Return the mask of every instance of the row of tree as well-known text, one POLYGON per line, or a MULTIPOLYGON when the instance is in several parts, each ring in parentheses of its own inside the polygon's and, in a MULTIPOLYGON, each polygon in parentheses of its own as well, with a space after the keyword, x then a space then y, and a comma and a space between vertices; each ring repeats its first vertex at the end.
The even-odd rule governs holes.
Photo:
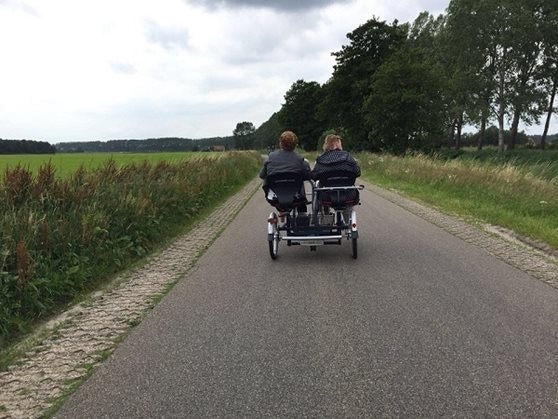
POLYGON ((389 23, 372 18, 347 35, 349 43, 333 54, 336 62, 331 78, 322 85, 314 81, 297 80, 287 92, 281 109, 256 130, 243 131, 238 125, 233 135, 242 147, 265 147, 276 140, 278 133, 285 128, 297 132, 301 145, 306 149, 315 149, 320 135, 329 130, 340 132, 353 149, 390 151, 398 153, 408 150, 428 150, 449 144, 458 148, 462 146, 464 126, 476 126, 479 131, 476 145, 480 148, 486 143, 486 129, 493 124, 497 125, 499 149, 514 148, 518 141, 518 125, 545 122, 545 128, 539 142, 543 149, 547 143, 548 126, 555 110, 554 103, 558 82, 558 2, 552 0, 451 0, 445 14, 435 17, 424 11, 412 24, 389 23))
POLYGON ((0 154, 54 154, 56 151, 54 147, 47 142, 40 141, 26 140, 16 140, 0 139, 0 154))
POLYGON ((56 144, 56 150, 59 152, 164 152, 187 151, 204 151, 219 148, 231 149, 235 148, 235 142, 233 136, 229 137, 217 137, 201 139, 195 139, 172 137, 163 138, 137 139, 126 139, 103 141, 73 142, 64 142, 56 144))

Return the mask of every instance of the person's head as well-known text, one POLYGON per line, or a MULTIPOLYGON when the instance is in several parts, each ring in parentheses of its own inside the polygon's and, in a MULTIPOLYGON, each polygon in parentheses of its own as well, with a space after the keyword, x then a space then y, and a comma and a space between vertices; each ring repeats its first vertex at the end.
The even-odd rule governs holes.
POLYGON ((337 149, 342 150, 342 140, 340 136, 334 134, 330 134, 326 136, 324 141, 323 150, 326 151, 337 149))
POLYGON ((295 149, 298 142, 298 139, 295 133, 291 131, 285 131, 280 135, 279 142, 281 149, 289 151, 293 151, 295 149))

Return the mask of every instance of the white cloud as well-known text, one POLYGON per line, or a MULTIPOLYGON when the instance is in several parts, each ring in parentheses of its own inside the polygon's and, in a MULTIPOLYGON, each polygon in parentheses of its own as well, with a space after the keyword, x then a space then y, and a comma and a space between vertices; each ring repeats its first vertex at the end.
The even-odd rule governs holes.
POLYGON ((212 10, 219 8, 254 8, 275 10, 293 13, 327 6, 337 3, 345 3, 352 0, 283 0, 279 1, 267 0, 189 0, 189 3, 195 5, 200 5, 209 9, 212 10))
POLYGON ((185 28, 175 27, 165 27, 153 21, 149 20, 145 23, 148 39, 151 41, 159 44, 167 49, 180 48, 188 48, 188 41, 189 37, 188 32, 185 28))
POLYGON ((28 5, 25 1, 17 0, 0 0, 0 7, 4 7, 4 8, 26 13, 32 15, 37 16, 38 14, 36 10, 32 7, 28 5))
POLYGON ((180 136, 195 138, 230 135, 238 121, 252 121, 257 127, 280 108, 285 93, 294 81, 301 79, 323 83, 330 77, 334 62, 331 53, 347 43, 346 34, 374 16, 389 22, 396 18, 402 21, 412 20, 424 9, 436 14, 444 10, 448 0, 405 1, 386 4, 380 0, 314 0, 310 1, 226 0, 211 2, 200 0, 167 0, 163 2, 122 0, 73 1, 69 0, 0 0, 0 50, 3 56, 0 71, 0 138, 44 139, 52 142, 96 139, 180 136))

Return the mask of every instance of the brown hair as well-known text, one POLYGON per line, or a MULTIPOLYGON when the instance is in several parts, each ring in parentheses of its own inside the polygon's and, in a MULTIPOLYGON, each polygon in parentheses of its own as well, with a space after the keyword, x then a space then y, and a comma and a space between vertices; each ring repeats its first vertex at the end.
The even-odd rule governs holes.
POLYGON ((339 136, 334 134, 330 134, 325 137, 323 148, 324 152, 325 151, 336 149, 342 149, 342 138, 339 136))
POLYGON ((281 149, 283 149, 289 151, 293 151, 298 143, 298 139, 295 133, 291 131, 284 131, 280 136, 279 142, 280 144, 281 149))

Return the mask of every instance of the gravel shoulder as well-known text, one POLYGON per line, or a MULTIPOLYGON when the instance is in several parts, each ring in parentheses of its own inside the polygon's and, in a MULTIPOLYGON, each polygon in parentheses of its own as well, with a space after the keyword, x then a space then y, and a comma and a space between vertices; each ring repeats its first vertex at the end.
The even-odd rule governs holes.
MULTIPOLYGON (((0 419, 41 417, 51 411, 89 375, 94 368, 108 356, 134 325, 138 324, 151 307, 179 280, 188 274, 198 258, 213 242, 259 188, 260 180, 254 179, 242 189, 186 234, 179 238, 166 249, 153 257, 145 264, 116 279, 113 286, 92 296, 87 302, 76 306, 49 323, 46 337, 33 346, 27 353, 6 371, 0 373, 0 419)), ((558 259, 552 255, 527 245, 510 234, 488 226, 477 226, 427 207, 387 190, 365 183, 367 189, 434 224, 467 242, 483 249, 490 254, 542 281, 558 289, 558 259)))
POLYGON ((476 225, 449 215, 406 198, 394 192, 371 185, 366 186, 375 193, 456 236, 467 242, 482 248, 495 257, 516 268, 521 270, 553 287, 558 289, 558 259, 552 250, 540 244, 535 243, 516 235, 512 232, 498 227, 484 224, 476 225))

